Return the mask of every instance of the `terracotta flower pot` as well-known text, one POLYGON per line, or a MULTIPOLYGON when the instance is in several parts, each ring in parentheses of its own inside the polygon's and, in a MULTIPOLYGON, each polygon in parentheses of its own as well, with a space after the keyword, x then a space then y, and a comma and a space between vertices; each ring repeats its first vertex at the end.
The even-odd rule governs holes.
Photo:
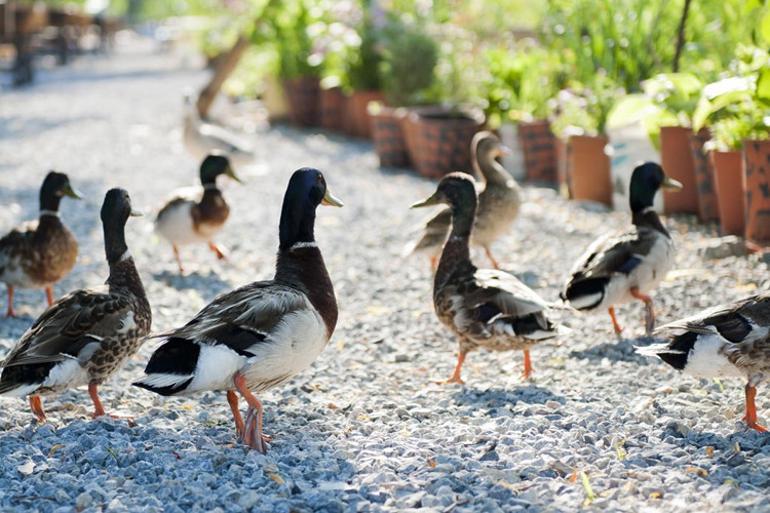
POLYGON ((750 140, 744 142, 743 156, 744 162, 745 214, 746 227, 745 236, 748 241, 764 245, 770 245, 770 140, 750 140))
POLYGON ((567 177, 572 198, 578 200, 589 200, 612 206, 612 182, 609 156, 604 152, 609 140, 603 136, 571 136, 568 141, 566 154, 567 162, 567 177))
POLYGON ((679 191, 664 191, 664 207, 666 213, 685 213, 698 214, 698 197, 696 186, 694 163, 689 138, 692 132, 689 128, 675 126, 661 127, 660 137, 661 155, 661 164, 667 175, 683 183, 683 189, 679 191))
POLYGON ((317 77, 301 77, 297 78, 284 80, 284 87, 289 105, 289 119, 293 124, 301 126, 317 126, 319 122, 319 112, 320 82, 317 77))
POLYGON ((548 121, 540 120, 529 122, 520 122, 519 127, 519 135, 522 149, 524 154, 527 180, 544 184, 553 185, 557 184, 557 169, 555 145, 555 138, 550 128, 548 121))
POLYGON ((409 159, 403 127, 407 111, 403 108, 396 109, 378 104, 370 104, 369 112, 371 127, 371 132, 375 150, 379 158, 381 166, 404 167, 409 166, 409 159))
POLYGON ((369 102, 373 101, 384 102, 384 95, 379 91, 354 91, 348 101, 348 113, 350 125, 350 134, 357 137, 366 138, 371 138, 371 124, 369 114, 367 109, 369 102))
POLYGON ((471 172, 470 147, 473 136, 483 126, 483 115, 466 113, 433 108, 435 109, 417 109, 410 111, 406 119, 406 131, 407 143, 410 159, 418 172, 426 177, 439 178, 453 171, 471 172))
POLYGON ((345 98, 341 88, 337 87, 320 90, 320 124, 324 129, 338 132, 342 131, 345 113, 345 98))
POLYGON ((697 201, 698 205, 698 215, 701 221, 706 222, 718 219, 717 199, 714 187, 713 178, 713 172, 710 159, 704 149, 704 144, 709 140, 711 136, 708 130, 704 129, 696 134, 692 133, 689 136, 690 146, 693 158, 696 189, 698 197, 697 201))
POLYGON ((722 234, 743 235, 745 228, 743 173, 742 155, 740 151, 711 151, 709 155, 714 174, 714 183, 717 200, 717 206, 722 234))

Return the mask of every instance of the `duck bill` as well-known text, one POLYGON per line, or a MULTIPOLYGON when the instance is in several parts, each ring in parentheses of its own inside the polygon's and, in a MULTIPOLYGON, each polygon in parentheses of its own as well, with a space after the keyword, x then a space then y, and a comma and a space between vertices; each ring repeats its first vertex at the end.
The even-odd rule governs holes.
POLYGON ((684 185, 680 182, 670 177, 666 176, 663 181, 661 185, 662 189, 677 190, 682 190, 684 185))
POLYGON ((419 208, 432 206, 437 205, 441 203, 441 199, 437 192, 433 194, 433 195, 421 201, 415 203, 410 206, 410 208, 419 208))
POLYGON ((71 184, 67 184, 62 191, 64 195, 71 198, 81 200, 82 196, 79 192, 72 188, 71 184))
POLYGON ((232 167, 228 167, 226 171, 225 172, 226 176, 227 176, 235 181, 240 184, 244 184, 243 180, 239 177, 236 174, 232 167))
POLYGON ((142 212, 135 210, 132 209, 129 215, 132 217, 143 217, 144 215, 142 212))
POLYGON ((321 204, 327 206, 339 207, 343 207, 344 203, 340 199, 333 195, 331 191, 327 188, 324 196, 322 200, 321 204))

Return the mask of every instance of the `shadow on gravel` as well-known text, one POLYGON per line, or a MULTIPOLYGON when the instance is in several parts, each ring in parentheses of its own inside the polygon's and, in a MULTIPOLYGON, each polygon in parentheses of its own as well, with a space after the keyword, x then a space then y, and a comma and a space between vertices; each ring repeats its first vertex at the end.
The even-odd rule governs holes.
POLYGON ((570 353, 571 358, 584 359, 595 361, 600 361, 606 358, 611 361, 619 361, 630 362, 641 365, 650 365, 650 359, 635 352, 635 346, 646 346, 654 341, 649 338, 636 338, 632 339, 625 339, 615 342, 607 342, 596 345, 584 350, 574 351, 570 353))
POLYGON ((551 390, 537 386, 531 385, 511 390, 502 388, 491 388, 484 390, 475 390, 467 388, 454 394, 453 398, 458 405, 472 407, 476 412, 481 408, 487 409, 486 414, 493 417, 501 415, 510 416, 509 407, 518 403, 533 404, 544 404, 549 401, 555 401, 564 405, 567 401, 563 396, 554 394, 551 390))
POLYGON ((221 278, 214 272, 209 270, 204 273, 197 270, 185 275, 181 275, 175 272, 165 270, 152 274, 155 279, 175 289, 180 290, 192 289, 201 293, 203 297, 214 297, 224 291, 232 288, 231 284, 221 278))

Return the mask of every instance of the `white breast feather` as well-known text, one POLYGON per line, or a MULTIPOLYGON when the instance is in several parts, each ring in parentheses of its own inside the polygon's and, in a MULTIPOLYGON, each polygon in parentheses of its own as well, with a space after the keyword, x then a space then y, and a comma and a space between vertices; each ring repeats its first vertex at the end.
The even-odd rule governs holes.
POLYGON ((723 348, 728 346, 730 343, 717 334, 698 335, 694 345, 689 354, 684 370, 684 372, 697 377, 711 378, 730 377, 743 377, 746 375, 729 361, 723 352, 723 348))
POLYGON ((220 390, 233 388, 233 378, 236 372, 242 369, 247 361, 246 357, 221 344, 215 345, 201 344, 200 352, 193 380, 184 392, 192 392, 204 390, 220 390))
POLYGON ((81 386, 87 384, 89 380, 88 374, 85 368, 81 366, 79 360, 72 358, 68 358, 57 364, 52 368, 42 386, 52 388, 71 388, 81 386))
POLYGON ((155 221, 155 232, 173 244, 182 245, 205 241, 194 229, 191 209, 193 205, 193 201, 188 201, 178 204, 164 212, 163 216, 155 221))
POLYGON ((309 367, 323 350, 327 342, 327 328, 320 315, 311 305, 308 309, 298 310, 286 315, 270 334, 266 340, 251 347, 249 351, 254 353, 255 357, 249 359, 249 363, 245 371, 248 383, 255 383, 268 382, 287 376, 292 376, 309 367))

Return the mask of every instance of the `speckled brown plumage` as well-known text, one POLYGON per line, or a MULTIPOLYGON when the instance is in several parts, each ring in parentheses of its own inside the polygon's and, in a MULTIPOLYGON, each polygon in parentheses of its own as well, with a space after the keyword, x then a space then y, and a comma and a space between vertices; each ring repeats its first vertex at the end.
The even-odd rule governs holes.
POLYGON ((105 286, 72 292, 54 304, 28 329, 6 359, 0 379, 0 394, 23 396, 29 395, 32 399, 33 410, 41 421, 45 416, 38 396, 88 384, 95 409, 94 416, 104 415, 104 410, 98 397, 97 387, 118 369, 127 358, 136 352, 151 326, 151 311, 139 274, 125 244, 124 225, 131 211, 129 195, 122 189, 112 189, 107 193, 101 215, 104 229, 105 247, 110 273, 105 286))

